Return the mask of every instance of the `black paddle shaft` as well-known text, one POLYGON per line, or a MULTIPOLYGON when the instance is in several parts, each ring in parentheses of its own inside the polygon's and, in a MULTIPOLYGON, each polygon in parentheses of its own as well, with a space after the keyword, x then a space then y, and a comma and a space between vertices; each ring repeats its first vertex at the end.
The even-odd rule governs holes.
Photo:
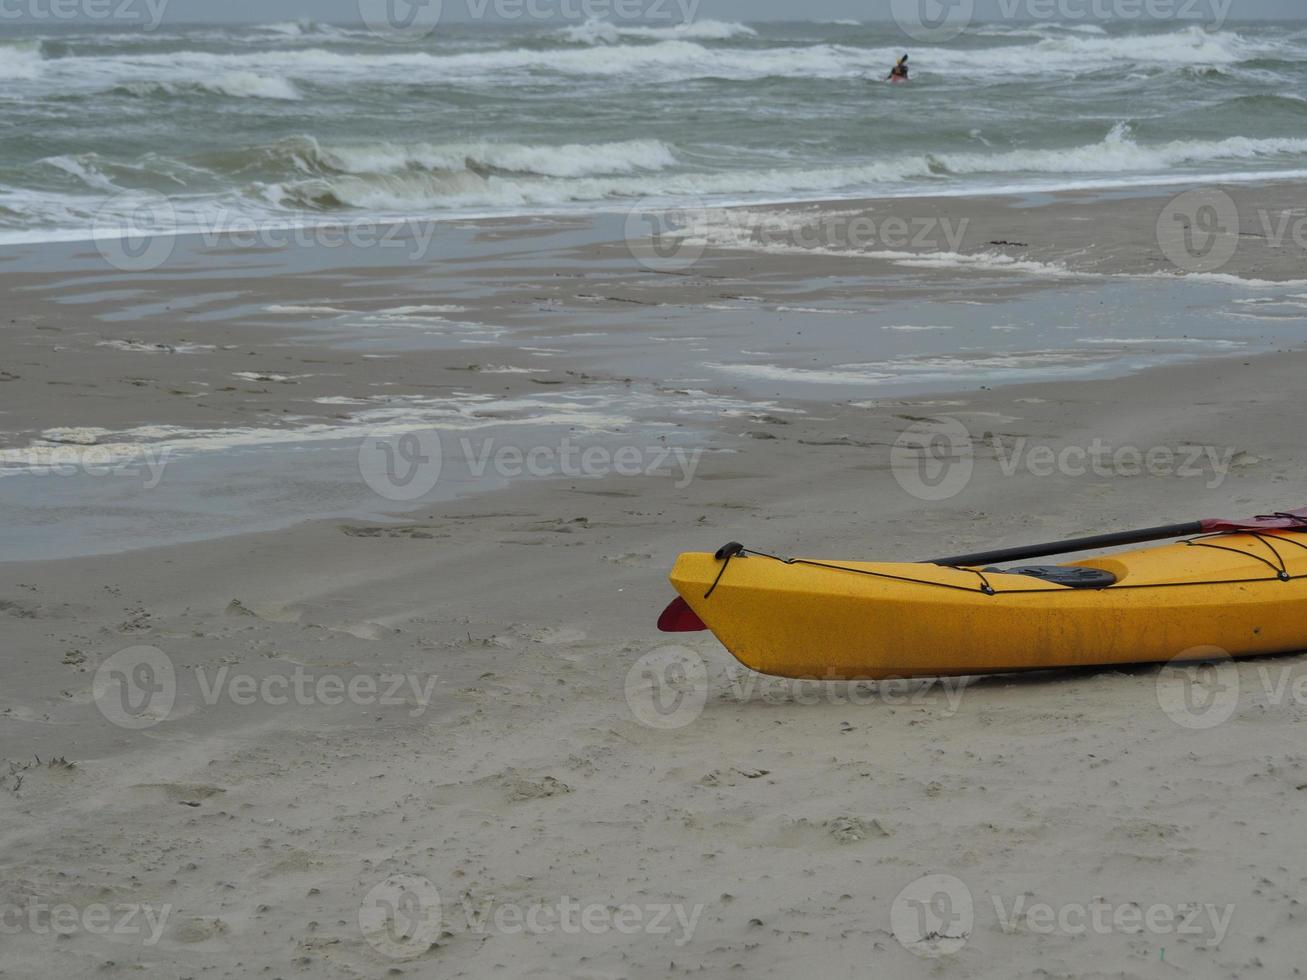
POLYGON ((1092 536, 1039 545, 1011 548, 934 560, 928 563, 943 566, 970 567, 1033 559, 1103 548, 1196 535, 1205 532, 1204 522, 1199 521, 1172 525, 1092 536))

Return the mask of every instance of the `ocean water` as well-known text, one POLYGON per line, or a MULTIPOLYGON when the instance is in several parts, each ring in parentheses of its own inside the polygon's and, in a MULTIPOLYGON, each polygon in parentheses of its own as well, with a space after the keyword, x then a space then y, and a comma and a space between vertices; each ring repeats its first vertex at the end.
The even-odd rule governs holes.
POLYGON ((1143 184, 1218 175, 1225 180, 1307 175, 1307 29, 1279 24, 1204 26, 982 25, 945 44, 907 43, 893 26, 846 24, 741 24, 700 21, 685 27, 621 27, 610 24, 446 27, 416 43, 399 47, 359 29, 304 22, 233 28, 166 28, 156 32, 17 30, 0 35, 0 243, 86 238, 118 221, 138 227, 221 229, 251 222, 308 223, 356 218, 435 217, 615 209, 640 201, 712 203, 1143 184), (881 79, 904 49, 912 53, 914 84, 890 87, 881 79), (166 194, 168 209, 150 206, 166 194))

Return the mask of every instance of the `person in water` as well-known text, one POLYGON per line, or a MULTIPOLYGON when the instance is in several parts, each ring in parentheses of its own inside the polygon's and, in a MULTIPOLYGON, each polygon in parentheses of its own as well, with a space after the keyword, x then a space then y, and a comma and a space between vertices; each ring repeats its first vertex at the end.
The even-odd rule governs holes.
POLYGON ((906 82, 909 78, 908 54, 904 54, 902 57, 892 69, 886 80, 899 79, 906 82))

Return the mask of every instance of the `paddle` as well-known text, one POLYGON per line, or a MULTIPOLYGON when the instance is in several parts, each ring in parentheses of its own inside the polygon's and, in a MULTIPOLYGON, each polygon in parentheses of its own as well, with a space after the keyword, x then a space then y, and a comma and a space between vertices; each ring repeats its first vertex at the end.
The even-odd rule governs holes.
POLYGON ((1085 537, 1044 544, 1004 549, 934 560, 926 563, 944 566, 971 567, 1047 557, 1094 549, 1104 548, 1204 534, 1250 531, 1294 530, 1307 532, 1307 507, 1299 510, 1241 520, 1211 519, 1085 537))

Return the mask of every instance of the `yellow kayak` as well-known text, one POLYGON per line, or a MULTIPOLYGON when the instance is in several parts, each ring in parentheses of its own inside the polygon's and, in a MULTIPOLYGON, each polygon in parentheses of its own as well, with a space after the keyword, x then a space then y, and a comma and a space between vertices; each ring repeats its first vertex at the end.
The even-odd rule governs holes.
POLYGON ((758 672, 792 678, 862 679, 983 674, 1068 667, 1157 662, 1214 654, 1213 648, 1237 657, 1307 650, 1307 533, 1273 530, 1219 534, 1055 566, 1001 570, 928 564, 780 559, 731 545, 717 554, 683 554, 669 577, 681 598, 659 624, 671 632, 708 628, 741 663, 758 672))

